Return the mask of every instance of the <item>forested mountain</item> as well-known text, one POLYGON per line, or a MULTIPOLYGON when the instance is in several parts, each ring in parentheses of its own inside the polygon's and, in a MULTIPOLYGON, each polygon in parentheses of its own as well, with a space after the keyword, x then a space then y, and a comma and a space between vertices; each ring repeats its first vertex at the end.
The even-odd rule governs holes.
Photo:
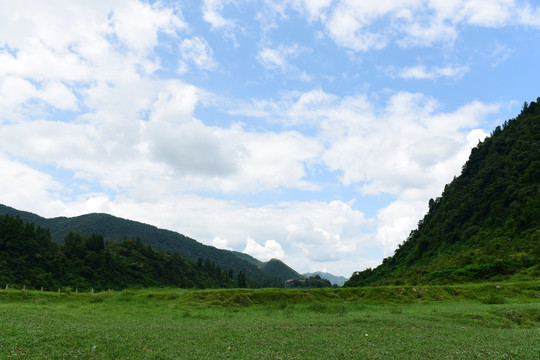
POLYGON ((261 263, 260 267, 263 272, 269 276, 278 277, 276 278, 289 280, 292 279, 303 279, 303 276, 298 273, 293 269, 278 259, 271 259, 269 262, 261 263))
POLYGON ((501 280, 511 276, 527 278, 540 276, 540 98, 535 102, 525 104, 520 115, 496 128, 489 137, 472 149, 469 159, 463 167, 461 175, 445 186, 441 197, 429 200, 429 211, 404 243, 399 246, 392 257, 384 259, 382 264, 376 268, 354 273, 345 286, 360 286, 386 284, 414 284, 463 282, 485 280, 501 280))
POLYGON ((49 230, 24 222, 21 218, 8 215, 0 215, 0 284, 10 286, 49 290, 64 289, 96 290, 119 289, 131 287, 173 286, 187 288, 214 288, 243 287, 247 286, 245 275, 241 272, 235 275, 232 271, 223 270, 210 261, 196 263, 175 253, 158 252, 138 240, 127 239, 120 242, 105 242, 103 236, 94 234, 89 236, 71 232, 67 234, 63 244, 53 243, 49 230))
POLYGON ((329 288, 333 286, 329 280, 321 278, 319 275, 315 275, 302 279, 288 280, 285 285, 286 287, 291 288, 305 288, 309 289, 318 288, 329 288))
MULTIPOLYGON (((175 232, 158 228, 154 226, 120 218, 111 215, 99 213, 90 214, 74 217, 59 217, 48 219, 29 212, 17 210, 4 205, 0 205, 0 214, 7 214, 16 216, 39 227, 50 230, 51 237, 54 242, 61 244, 69 232, 74 232, 87 235, 96 234, 101 234, 106 242, 117 242, 127 239, 139 239, 145 245, 149 245, 156 250, 172 253, 176 252, 182 256, 186 257, 195 262, 199 259, 212 263, 224 270, 233 270, 234 274, 242 272, 246 275, 247 281, 256 286, 276 286, 280 281, 299 278, 303 277, 294 271, 283 271, 272 265, 266 268, 265 264, 246 254, 225 250, 202 244, 190 238, 175 232), (274 274, 273 269, 277 270, 274 274)), ((281 268, 288 266, 277 260, 282 264, 281 268)))
POLYGON ((305 277, 313 277, 317 275, 321 277, 323 279, 325 279, 336 285, 341 286, 349 279, 347 277, 334 275, 330 273, 326 272, 322 272, 318 271, 319 272, 307 273, 301 274, 305 277))

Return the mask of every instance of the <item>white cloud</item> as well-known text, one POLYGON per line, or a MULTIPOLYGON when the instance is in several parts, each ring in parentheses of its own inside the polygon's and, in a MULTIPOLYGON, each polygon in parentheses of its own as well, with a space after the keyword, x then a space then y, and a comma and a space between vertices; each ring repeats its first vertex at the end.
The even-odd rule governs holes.
POLYGON ((289 78, 295 78, 304 81, 311 81, 310 77, 306 72, 299 70, 296 66, 292 64, 290 60, 295 58, 308 50, 295 44, 289 46, 285 45, 281 45, 276 48, 265 47, 260 50, 259 51, 256 57, 257 61, 265 68, 268 70, 277 71, 285 75, 289 78))
POLYGON ((503 0, 441 0, 365 1, 339 0, 331 5, 324 1, 313 3, 306 1, 294 2, 295 6, 309 21, 320 20, 325 27, 327 35, 340 46, 361 52, 386 47, 391 41, 405 47, 416 46, 429 46, 435 44, 451 45, 457 38, 462 28, 469 25, 489 28, 506 26, 514 24, 538 27, 540 23, 534 15, 540 12, 540 8, 532 8, 527 1, 503 0))
MULTIPOLYGON (((376 17, 384 14, 387 10, 383 8, 378 9, 366 4, 376 4, 373 2, 362 2, 355 3, 342 1, 336 7, 329 18, 325 23, 326 28, 330 36, 338 45, 352 49, 356 51, 365 51, 369 49, 380 49, 386 46, 388 41, 386 34, 369 31, 367 27, 376 17), (375 11, 370 11, 366 7, 370 7, 375 11)), ((384 4, 384 2, 377 2, 377 4, 384 4)))
POLYGON ((332 143, 322 158, 331 169, 343 171, 342 181, 346 184, 361 182, 363 191, 370 193, 385 192, 397 195, 409 187, 427 188, 428 184, 439 183, 442 179, 436 180, 430 176, 439 176, 433 172, 435 164, 424 168, 423 152, 442 156, 436 159, 437 163, 446 163, 446 169, 456 169, 464 159, 447 155, 457 153, 462 146, 466 146, 464 129, 473 128, 478 125, 485 115, 495 110, 496 107, 473 103, 449 114, 435 113, 437 105, 433 100, 419 94, 399 93, 389 99, 385 113, 380 117, 366 110, 360 115, 353 115, 353 111, 346 111, 350 104, 342 104, 332 112, 350 114, 350 124, 339 134, 336 129, 341 124, 335 120, 329 119, 322 124, 323 128, 332 125, 336 137, 332 143), (425 141, 438 137, 443 139, 437 143, 441 150, 433 153, 431 148, 421 148, 425 141), (416 149, 412 153, 409 149, 416 149))
POLYGON ((517 11, 518 13, 519 22, 522 24, 532 26, 540 29, 540 7, 532 8, 529 3, 524 5, 521 5, 517 11))
POLYGON ((0 176, 0 203, 21 209, 32 209, 47 214, 53 214, 61 209, 62 197, 57 195, 67 191, 65 187, 51 176, 47 174, 34 169, 31 167, 18 161, 11 159, 0 151, 0 167, 2 170, 2 176, 0 176))
POLYGON ((271 69, 279 69, 283 70, 287 67, 287 63, 284 54, 280 51, 276 49, 266 48, 262 48, 264 49, 260 50, 257 56, 257 60, 266 68, 271 69))
POLYGON ((308 21, 315 21, 320 19, 320 18, 325 16, 325 10, 332 4, 332 0, 302 0, 295 6, 301 11, 305 11, 307 15, 308 21))
POLYGON ((494 59, 491 66, 495 67, 499 66, 502 63, 509 59, 512 54, 515 50, 503 44, 501 44, 496 46, 496 47, 491 54, 491 57, 494 59))
POLYGON ((187 25, 179 15, 175 14, 171 8, 160 7, 160 2, 157 2, 152 5, 143 2, 135 1, 131 1, 122 6, 114 9, 109 16, 110 20, 110 24, 116 37, 129 48, 142 53, 150 50, 157 45, 159 32, 163 32, 170 35, 175 36, 177 31, 186 29, 187 25))
POLYGON ((82 98, 84 105, 96 108, 105 100, 102 95, 118 89, 126 84, 133 85, 145 75, 152 74, 159 66, 159 59, 148 54, 157 44, 158 36, 176 37, 176 32, 187 28, 179 14, 158 4, 153 5, 137 2, 114 1, 103 3, 70 2, 69 7, 63 4, 38 2, 10 3, 10 11, 0 13, 0 29, 4 46, 0 51, 0 83, 16 92, 6 91, 0 99, 4 106, 2 112, 9 118, 14 118, 13 112, 20 114, 23 108, 27 115, 33 117, 46 117, 45 110, 41 103, 30 100, 41 100, 58 109, 78 110, 78 97, 82 98))
POLYGON ((217 130, 205 126, 201 121, 191 120, 180 124, 156 124, 152 122, 146 127, 150 152, 153 159, 167 164, 176 170, 179 175, 186 174, 217 176, 225 176, 236 171, 237 164, 242 153, 242 146, 226 142, 217 130))
MULTIPOLYGON (((76 97, 71 90, 65 84, 58 82, 52 82, 41 84, 41 86, 36 86, 30 81, 18 77, 10 76, 5 76, 4 78, 0 77, 0 105, 3 109, 0 114, 4 111, 7 113, 11 111, 22 113, 28 111, 32 113, 31 107, 34 112, 40 113, 43 112, 43 106, 47 104, 61 110, 77 110, 78 106, 76 97), (29 106, 27 103, 30 99, 39 100, 45 103, 29 106)), ((13 117, 6 115, 6 119, 13 117)))
POLYGON ((318 142, 297 132, 267 133, 244 132, 237 128, 223 132, 223 138, 234 144, 242 144, 244 151, 238 162, 239 170, 231 177, 223 180, 220 186, 224 191, 258 191, 264 189, 270 189, 282 187, 301 189, 315 189, 314 185, 304 180, 306 173, 306 163, 313 161, 320 155, 322 148, 318 142))
POLYGON ((248 237, 243 252, 248 254, 262 261, 267 261, 273 258, 279 259, 284 257, 284 252, 281 246, 277 241, 273 240, 265 240, 264 247, 251 238, 248 237))
MULTIPOLYGON (((327 168, 338 173, 343 186, 357 186, 362 193, 371 195, 390 194, 396 197, 395 201, 378 213, 376 240, 388 253, 406 238, 426 209, 429 198, 439 196, 445 184, 458 174, 472 147, 486 135, 479 128, 487 115, 498 110, 499 106, 474 102, 469 103, 451 112, 441 112, 441 106, 434 99, 420 94, 402 92, 391 95, 382 111, 374 108, 366 96, 339 97, 320 90, 313 90, 273 105, 265 104, 269 117, 281 115, 284 123, 289 126, 309 125, 316 129, 315 139, 326 146, 320 157, 327 168)), ((344 233, 328 231, 320 232, 312 228, 306 237, 314 241, 325 238, 336 244, 340 242, 338 235, 344 233)), ((320 256, 328 256, 328 261, 335 255, 330 251, 320 256)), ((304 243, 303 248, 310 248, 309 243, 304 243)), ((298 237, 294 242, 300 242, 298 237)))
POLYGON ((179 67, 179 73, 184 73, 188 71, 188 63, 192 63, 198 68, 202 70, 216 70, 217 64, 213 57, 213 51, 204 38, 196 36, 191 39, 184 39, 180 45, 180 50, 182 58, 179 67))
POLYGON ((43 100, 59 109, 64 110, 77 110, 77 98, 73 93, 66 85, 62 83, 57 82, 47 84, 38 92, 37 97, 43 100))
POLYGON ((459 12, 459 16, 465 20, 469 24, 487 27, 498 27, 506 25, 512 21, 513 14, 517 9, 517 5, 515 0, 492 0, 488 1, 482 0, 469 0, 464 2, 459 12))
POLYGON ((222 239, 216 236, 216 237, 213 238, 212 242, 212 246, 216 247, 216 248, 228 250, 233 250, 229 245, 228 240, 224 239, 222 239))
POLYGON ((69 163, 75 159, 74 163, 87 157, 98 155, 99 147, 97 140, 95 131, 92 127, 87 125, 39 120, 31 122, 24 122, 12 125, 6 125, 0 128, 1 149, 5 152, 11 152, 20 157, 24 157, 35 161, 52 162, 66 166, 74 165, 69 163))
MULTIPOLYGON (((244 130, 240 125, 227 128, 207 126, 192 116, 201 94, 197 88, 175 81, 141 81, 135 84, 130 83, 125 86, 95 88, 89 97, 100 110, 96 114, 88 113, 80 116, 79 121, 74 123, 42 120, 14 124, 0 128, 1 149, 33 161, 43 161, 74 171, 77 177, 90 181, 95 181, 111 189, 122 189, 133 196, 145 198, 157 196, 163 192, 194 189, 215 190, 230 192, 250 192, 283 187, 290 188, 315 189, 315 185, 305 181, 307 163, 317 158, 323 149, 318 142, 295 131, 261 133, 244 130), (140 121, 138 113, 144 109, 147 113, 147 121, 140 121)), ((35 91, 29 83, 29 90, 35 91)))
POLYGON ((410 232, 417 227, 418 220, 422 218, 426 210, 426 201, 414 201, 398 200, 393 202, 378 212, 377 218, 378 226, 376 234, 376 241, 382 245, 384 257, 392 254, 399 244, 406 240, 410 232))
POLYGON ((203 18, 206 22, 210 23, 213 29, 226 28, 230 28, 235 26, 234 21, 223 17, 220 12, 223 11, 224 6, 228 4, 235 3, 235 0, 204 0, 202 7, 203 18))
POLYGON ((469 69, 465 66, 454 66, 436 67, 432 67, 428 69, 422 65, 411 67, 406 67, 400 70, 397 76, 401 78, 408 79, 436 79, 440 77, 445 77, 455 79, 462 77, 469 69))
POLYGON ((0 80, 0 105, 4 108, 16 108, 26 101, 29 98, 35 95, 37 91, 30 81, 16 77, 11 76, 7 76, 0 80))

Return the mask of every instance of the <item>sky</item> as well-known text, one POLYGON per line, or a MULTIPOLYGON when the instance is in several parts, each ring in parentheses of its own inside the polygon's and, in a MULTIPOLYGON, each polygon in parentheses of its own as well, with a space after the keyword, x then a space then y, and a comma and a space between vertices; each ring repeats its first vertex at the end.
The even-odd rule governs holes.
POLYGON ((532 0, 283 0, 206 0, 202 1, 74 0, 0 0, 0 203, 46 217, 75 216, 93 212, 103 212, 180 232, 205 244, 247 253, 262 261, 277 257, 299 272, 325 271, 344 276, 380 264, 410 233, 427 211, 429 199, 440 196, 445 185, 458 175, 471 150, 498 125, 518 115, 524 104, 540 97, 540 3, 532 0))

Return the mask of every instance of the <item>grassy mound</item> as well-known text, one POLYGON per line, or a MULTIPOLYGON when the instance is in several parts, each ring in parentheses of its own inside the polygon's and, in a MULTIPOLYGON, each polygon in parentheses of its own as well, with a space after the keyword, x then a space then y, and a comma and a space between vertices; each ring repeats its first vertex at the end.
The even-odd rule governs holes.
POLYGON ((540 301, 540 281, 526 281, 528 282, 492 283, 434 286, 397 286, 350 288, 301 289, 228 289, 192 290, 169 288, 129 289, 122 291, 107 291, 96 293, 65 293, 15 290, 0 290, 0 301, 37 301, 60 302, 70 298, 75 299, 87 299, 91 302, 102 302, 173 301, 179 304, 190 305, 219 306, 239 306, 295 304, 334 303, 394 304, 404 304, 422 302, 466 300, 476 302, 498 304, 508 302, 529 302, 540 301))

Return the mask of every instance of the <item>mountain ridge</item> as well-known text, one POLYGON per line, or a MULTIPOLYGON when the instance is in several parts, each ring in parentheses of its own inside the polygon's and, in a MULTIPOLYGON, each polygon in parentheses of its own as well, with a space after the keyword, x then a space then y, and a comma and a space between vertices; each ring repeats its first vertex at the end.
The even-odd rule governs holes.
POLYGON ((254 258, 249 255, 230 250, 218 249, 212 246, 203 244, 180 233, 165 229, 161 229, 156 226, 103 213, 93 213, 72 217, 63 216, 51 218, 46 218, 30 212, 16 209, 0 203, 0 214, 6 214, 17 216, 26 221, 50 230, 52 240, 57 243, 62 243, 69 232, 76 232, 89 235, 96 233, 103 236, 106 241, 121 241, 125 239, 139 239, 146 245, 151 245, 154 249, 167 252, 177 252, 195 262, 199 259, 212 261, 225 270, 231 269, 236 273, 243 271, 247 278, 253 280, 257 286, 277 286, 276 278, 281 281, 302 278, 302 276, 279 260, 282 264, 278 276, 272 272, 279 267, 273 267, 266 268, 265 263, 254 258), (282 269, 291 269, 288 272, 282 269))

